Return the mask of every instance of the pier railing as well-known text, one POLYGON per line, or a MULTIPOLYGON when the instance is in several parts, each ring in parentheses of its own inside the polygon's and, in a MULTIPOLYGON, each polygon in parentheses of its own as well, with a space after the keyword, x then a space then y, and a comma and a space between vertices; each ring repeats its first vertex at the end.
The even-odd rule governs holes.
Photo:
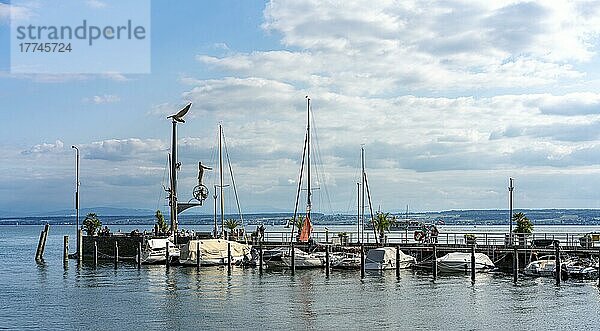
MULTIPOLYGON (((386 234, 384 239, 384 243, 389 244, 428 244, 433 243, 449 245, 469 245, 473 243, 480 245, 503 246, 510 246, 515 245, 523 247, 538 247, 551 244, 555 239, 563 246, 568 246, 576 249, 579 247, 583 248, 600 247, 600 234, 593 234, 577 232, 551 232, 524 234, 513 233, 511 237, 510 233, 500 232, 440 232, 437 237, 431 236, 427 237, 422 240, 416 240, 413 232, 394 231, 386 234)), ((345 236, 340 236, 336 233, 323 231, 313 231, 312 236, 313 240, 318 243, 349 244, 359 243, 359 239, 356 233, 349 233, 345 236)), ((264 233, 264 242, 285 243, 290 241, 291 233, 288 231, 268 231, 264 233)), ((365 231, 364 235, 360 241, 366 244, 374 244, 380 239, 375 237, 374 233, 365 231)))

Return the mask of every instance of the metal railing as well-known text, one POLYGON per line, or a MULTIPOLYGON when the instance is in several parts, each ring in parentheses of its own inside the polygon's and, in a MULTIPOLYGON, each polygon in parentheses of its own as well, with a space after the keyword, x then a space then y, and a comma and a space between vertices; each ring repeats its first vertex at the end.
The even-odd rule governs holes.
MULTIPOLYGON (((525 247, 532 247, 541 240, 551 241, 556 240, 563 246, 573 247, 573 249, 584 248, 600 247, 600 241, 587 235, 588 233, 578 232, 574 233, 558 232, 551 232, 524 234, 514 233, 511 235, 505 232, 444 232, 440 233, 435 237, 429 237, 424 240, 415 240, 414 232, 405 232, 400 231, 396 232, 385 233, 384 244, 409 244, 414 245, 434 243, 448 245, 469 245, 473 243, 480 245, 505 246, 511 246, 511 241, 514 246, 525 247)), ((336 244, 346 243, 350 244, 357 243, 358 239, 355 233, 349 233, 345 236, 340 237, 335 233, 323 231, 314 231, 311 238, 318 243, 324 243, 326 242, 336 244)), ((264 242, 285 243, 290 242, 291 233, 288 231, 268 231, 264 233, 264 242)), ((374 244, 377 242, 374 234, 365 232, 364 237, 364 244, 374 244)))

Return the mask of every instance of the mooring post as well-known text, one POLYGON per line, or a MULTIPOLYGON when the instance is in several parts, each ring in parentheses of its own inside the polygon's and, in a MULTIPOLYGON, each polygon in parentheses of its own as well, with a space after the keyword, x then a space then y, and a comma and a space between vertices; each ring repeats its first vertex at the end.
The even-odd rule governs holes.
POLYGON ((518 274, 519 262, 518 251, 516 247, 514 247, 513 250, 513 280, 515 284, 517 283, 518 279, 518 274))
POLYGON ((40 234, 40 237, 36 251, 35 259, 36 261, 40 261, 41 259, 41 253, 42 243, 44 239, 44 231, 42 230, 40 234))
POLYGON ((361 278, 362 280, 365 276, 365 261, 364 248, 364 244, 361 243, 360 249, 361 259, 361 278))
POLYGON ((80 264, 83 259, 83 231, 82 229, 78 229, 77 232, 77 259, 80 264))
POLYGON ((326 271, 326 277, 329 278, 330 272, 330 248, 328 244, 326 247, 325 265, 326 271))
POLYGON ((69 247, 69 236, 67 235, 66 234, 63 238, 63 259, 64 263, 68 263, 69 247))
POLYGON ((262 238, 259 238, 259 274, 262 275, 263 269, 263 255, 262 242, 262 238))
POLYGON ((166 261, 165 260, 166 269, 169 270, 170 266, 170 257, 169 246, 169 242, 167 239, 166 244, 166 249, 165 253, 166 261))
POLYGON ((201 262, 201 252, 200 241, 198 240, 196 247, 196 269, 199 270, 200 270, 201 262))
POLYGON ((228 242, 227 258, 228 274, 232 273, 231 272, 232 257, 231 252, 231 244, 232 243, 228 242))
POLYGON ((43 255, 45 251, 45 247, 48 235, 49 229, 49 224, 45 224, 44 229, 44 239, 42 243, 40 259, 41 257, 43 260, 43 255))
MULTIPOLYGON (((600 287, 600 270, 599 268, 598 277, 598 287, 600 287)), ((599 248, 598 257, 598 262, 600 266, 600 250, 599 248)))
POLYGON ((400 278, 400 250, 399 246, 396 246, 396 250, 395 265, 396 277, 399 278, 400 278))
POLYGON ((475 245, 472 245, 471 248, 471 280, 474 285, 475 282, 475 265, 476 267, 475 258, 475 245))
POLYGON ((436 281, 437 279, 438 266, 437 261, 437 248, 435 244, 433 246, 433 259, 432 263, 433 267, 432 266, 433 280, 436 281))
POLYGON ((141 268, 142 256, 142 243, 140 242, 138 242, 137 253, 137 268, 139 269, 141 268))
POLYGON ((560 250, 560 246, 559 242, 555 242, 555 262, 556 264, 555 271, 556 285, 559 286, 561 282, 561 269, 560 250))
POLYGON ((118 247, 118 243, 115 239, 114 252, 114 268, 117 269, 118 265, 118 260, 119 252, 118 247))
POLYGON ((94 267, 96 268, 98 264, 98 248, 97 241, 94 241, 94 253, 93 257, 94 267))
POLYGON ((295 243, 291 242, 291 275, 293 276, 295 273, 295 251, 294 244, 295 243))

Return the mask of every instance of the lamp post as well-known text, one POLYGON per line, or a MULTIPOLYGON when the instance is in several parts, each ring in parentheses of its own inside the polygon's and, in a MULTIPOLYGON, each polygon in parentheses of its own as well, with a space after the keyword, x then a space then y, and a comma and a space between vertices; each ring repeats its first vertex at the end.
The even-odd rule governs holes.
POLYGON ((510 239, 509 242, 511 246, 513 242, 512 231, 513 233, 513 192, 514 188, 513 183, 514 179, 513 178, 509 178, 509 188, 508 186, 509 194, 509 225, 510 223, 509 229, 509 233, 510 239))
POLYGON ((80 187, 79 174, 80 154, 78 147, 77 147, 73 145, 72 148, 76 150, 76 186, 75 199, 76 219, 76 225, 78 231, 79 229, 79 185, 80 187))
POLYGON ((81 238, 80 234, 79 217, 79 185, 80 187, 79 175, 80 153, 78 147, 72 144, 71 148, 76 150, 76 187, 75 198, 76 220, 76 232, 77 236, 76 245, 76 249, 78 261, 80 261, 81 257, 80 250, 82 243, 80 243, 81 238))

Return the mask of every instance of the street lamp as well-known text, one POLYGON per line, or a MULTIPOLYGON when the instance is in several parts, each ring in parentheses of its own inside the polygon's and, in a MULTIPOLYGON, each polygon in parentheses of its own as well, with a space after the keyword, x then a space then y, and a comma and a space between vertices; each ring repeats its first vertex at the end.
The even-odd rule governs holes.
POLYGON ((77 254, 79 254, 80 245, 79 234, 79 229, 80 231, 79 224, 79 188, 80 184, 79 177, 79 171, 80 155, 78 147, 77 147, 73 145, 71 147, 76 150, 76 184, 75 201, 76 217, 77 241, 77 254))

